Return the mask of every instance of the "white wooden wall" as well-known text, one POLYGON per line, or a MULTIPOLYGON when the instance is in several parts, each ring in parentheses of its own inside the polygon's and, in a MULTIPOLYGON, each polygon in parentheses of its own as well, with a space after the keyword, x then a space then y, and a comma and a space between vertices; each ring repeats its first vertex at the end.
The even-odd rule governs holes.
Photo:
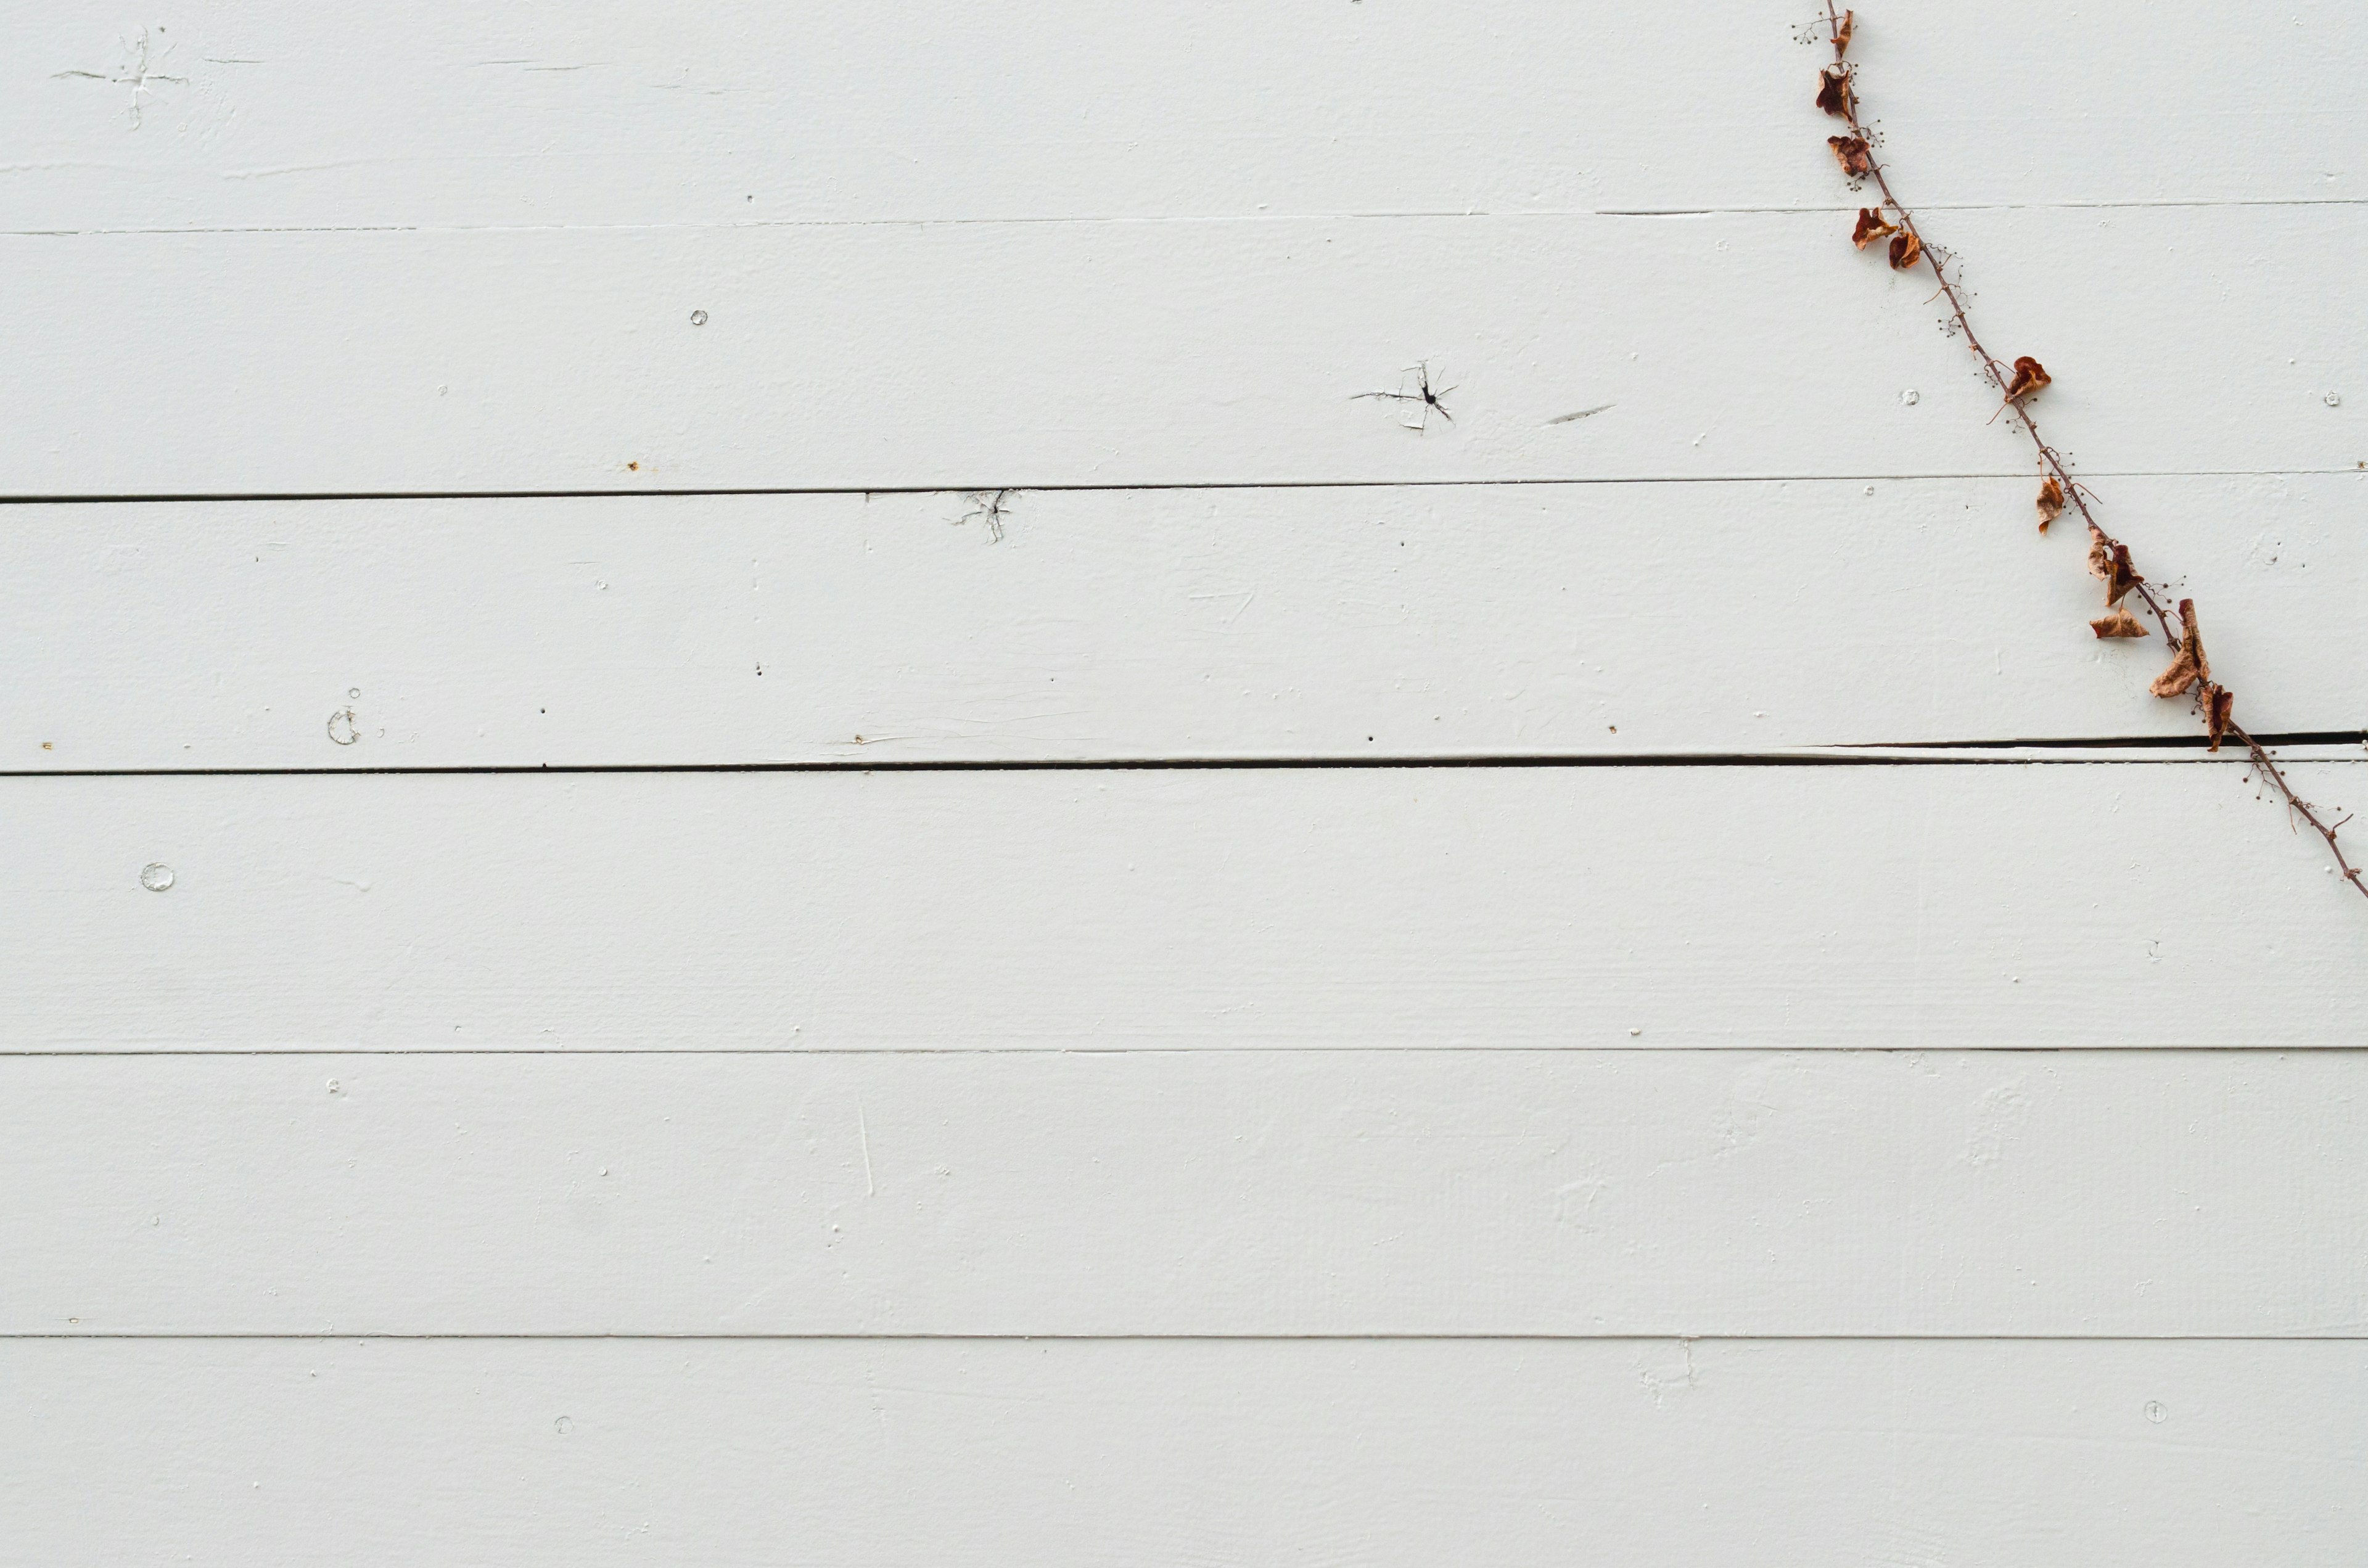
MULTIPOLYGON (((2157 652, 2093 641, 2078 539, 2033 532, 2029 463, 1916 282, 1854 253, 1794 9, 1738 0, 1206 0, 346 6, 7 0, 0 73, 0 1562, 350 1563, 2358 1564, 2368 1547, 2368 907, 2146 681, 2157 652), (1427 359, 1454 417, 1410 431, 1383 392, 1427 359)), ((1905 191, 1966 258, 1987 336, 2052 368, 2047 419, 2146 560, 2202 602, 2217 669, 2315 799, 2368 808, 2368 28, 2356 7, 1891 3, 1863 14, 1854 51, 1905 191)))

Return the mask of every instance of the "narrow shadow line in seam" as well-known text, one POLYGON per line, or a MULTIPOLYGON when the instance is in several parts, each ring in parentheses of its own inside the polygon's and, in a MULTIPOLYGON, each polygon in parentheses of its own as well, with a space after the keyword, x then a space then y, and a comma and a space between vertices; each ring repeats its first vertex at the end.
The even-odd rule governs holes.
MULTIPOLYGON (((2022 743, 1921 743, 1911 756, 1872 755, 1872 748, 1855 746, 1828 752, 1744 754, 1485 755, 1481 756, 939 760, 866 759, 691 763, 421 765, 377 767, 215 767, 0 770, 0 778, 256 778, 779 774, 1022 773, 1032 772, 1204 772, 1578 769, 2041 767, 2165 765, 2245 766, 2247 755, 2228 747, 2211 755, 2202 737, 2124 737, 2022 743), (2052 755, 2068 749, 2118 751, 2131 755, 2109 757, 2052 755), (2042 755, 1998 755, 2008 744, 2042 755)), ((2362 738, 2356 731, 2258 735, 2264 746, 2349 744, 2362 738)))

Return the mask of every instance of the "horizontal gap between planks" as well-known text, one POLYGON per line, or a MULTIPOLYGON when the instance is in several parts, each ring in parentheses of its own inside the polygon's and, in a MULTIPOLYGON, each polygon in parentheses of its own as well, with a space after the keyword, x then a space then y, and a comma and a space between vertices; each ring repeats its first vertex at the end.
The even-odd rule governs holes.
POLYGON ((222 1333, 94 1332, 0 1333, 0 1341, 337 1343, 341 1342, 616 1343, 1081 1343, 1089 1344, 1177 1343, 1255 1344, 1322 1343, 1669 1343, 1743 1344, 1766 1343, 1979 1344, 2348 1343, 2368 1339, 2362 1333, 2244 1335, 1994 1335, 1630 1333, 1596 1335, 1515 1333, 1383 1334, 943 1334, 496 1333, 222 1333))
MULTIPOLYGON (((239 234, 326 233, 687 233, 768 229, 835 229, 1433 221, 1487 221, 1687 218, 1739 215, 1846 216, 1857 210, 1851 206, 1736 206, 1687 209, 1520 209, 1502 211, 1474 209, 1182 214, 1009 215, 939 218, 915 217, 761 219, 727 222, 488 224, 393 223, 381 224, 256 224, 25 229, 0 230, 0 238, 64 238, 239 234)), ((2368 198, 2287 198, 2234 199, 2173 198, 2044 202, 1924 203, 1919 210, 1934 212, 2066 211, 2173 209, 2343 207, 2368 204, 2368 198)))
MULTIPOLYGON (((1064 493, 1101 494, 1326 489, 1329 490, 1543 487, 1585 485, 1827 483, 2006 480, 2028 477, 2022 471, 1892 473, 1776 473, 1732 475, 1636 475, 1610 477, 1255 480, 1156 483, 1027 483, 1010 480, 924 485, 684 487, 680 488, 528 489, 462 491, 373 491, 0 494, 0 506, 119 505, 217 503, 421 501, 843 495, 931 495, 1008 492, 1014 494, 1064 493)), ((2153 479, 2273 478, 2338 475, 2361 472, 2356 468, 2178 471, 2093 471, 2085 476, 2093 480, 2153 479)))
MULTIPOLYGON (((1509 769, 2123 766, 2191 763, 2250 764, 2247 753, 2229 745, 2214 756, 2201 735, 2070 739, 2033 742, 1913 743, 1917 755, 1903 756, 1836 753, 1544 755, 1065 759, 856 759, 732 763, 544 764, 0 770, 0 778, 217 778, 805 773, 812 774, 1175 771, 1178 772, 1509 769), (2008 747, 2180 754, 2114 756, 1952 755, 1952 748, 1986 752, 2008 747)), ((2264 747, 2368 744, 2368 730, 2257 734, 2264 747)))
MULTIPOLYGON (((32 1059, 125 1060, 146 1058, 438 1058, 463 1061, 489 1057, 673 1058, 753 1057, 776 1059, 921 1057, 1065 1057, 1194 1060, 1215 1056, 1385 1055, 1391 1057, 1570 1056, 1573 1047, 1556 1045, 1205 1045, 1188 1048, 1048 1045, 648 1047, 520 1046, 415 1047, 354 1046, 189 1046, 51 1049, 0 1047, 0 1073, 11 1062, 32 1059)), ((1584 1048, 1589 1057, 1626 1054, 1668 1057, 1688 1052, 1794 1058, 1813 1050, 1818 1057, 2077 1055, 2135 1061, 2157 1057, 2231 1057, 2302 1051, 2314 1059, 2368 1055, 2368 1046, 2248 1047, 2210 1046, 1858 1046, 1810 1048, 1745 1043, 1729 1046, 1657 1046, 1610 1044, 1584 1048)))
MULTIPOLYGON (((2144 736, 1932 741, 1858 744, 1868 749, 1933 750, 2076 749, 2191 749, 2209 747, 2208 738, 2203 735, 2187 736, 2144 736)), ((2254 739, 2265 746, 2368 744, 2368 729, 2255 734, 2254 739)))

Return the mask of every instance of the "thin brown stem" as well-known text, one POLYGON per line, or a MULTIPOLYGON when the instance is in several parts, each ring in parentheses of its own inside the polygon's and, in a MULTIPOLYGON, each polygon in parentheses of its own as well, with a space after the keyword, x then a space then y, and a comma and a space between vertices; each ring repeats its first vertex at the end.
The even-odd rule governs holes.
MULTIPOLYGON (((1855 74, 1840 100, 1850 135, 1865 146, 1866 168, 1888 210, 1920 249, 1920 263, 1930 267, 1955 324, 1992 385, 2004 395, 2012 382, 2005 367, 1982 344, 1974 330, 1964 297, 1945 269, 1951 254, 1926 241, 1909 210, 1896 198, 1859 116, 1855 74)), ((2243 727, 2229 722, 2224 732, 2242 742, 2257 772, 2276 789, 2292 816, 2309 825, 2324 840, 2342 878, 2368 897, 2368 878, 2349 862, 2338 839, 2340 823, 2330 825, 2311 803, 2300 797, 2271 755, 2243 727)), ((2008 397, 2004 403, 2031 440, 2041 466, 2058 482, 2067 501, 2107 550, 2126 551, 2126 545, 2098 524, 2083 487, 2075 483, 2066 462, 2041 434, 2024 399, 2008 397)), ((2177 649, 2181 640, 2177 614, 2133 566, 2133 590, 2154 617, 2166 641, 2177 649)), ((1841 33, 1842 16, 1832 0, 1826 0, 1827 19, 1837 62, 1842 62, 1847 47, 1841 33)), ((2209 684, 2198 683, 2195 707, 2208 722, 2209 684)))

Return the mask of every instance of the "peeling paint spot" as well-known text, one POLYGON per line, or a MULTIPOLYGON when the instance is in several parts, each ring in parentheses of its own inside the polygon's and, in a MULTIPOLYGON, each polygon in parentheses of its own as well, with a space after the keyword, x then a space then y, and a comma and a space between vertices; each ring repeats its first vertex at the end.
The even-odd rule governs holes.
POLYGON ((1681 1392, 1698 1386, 1699 1377, 1692 1358, 1691 1339, 1679 1339, 1674 1343, 1679 1356, 1674 1367, 1665 1356, 1659 1362, 1639 1366, 1638 1379, 1657 1405, 1663 1404, 1670 1392, 1681 1392))
POLYGON ((1984 1094, 1974 1114, 1964 1157, 1966 1164, 1978 1166, 1997 1162, 2002 1158, 2007 1147, 2027 1124, 2031 1112, 2030 1098, 2021 1080, 1993 1088, 1984 1094))

